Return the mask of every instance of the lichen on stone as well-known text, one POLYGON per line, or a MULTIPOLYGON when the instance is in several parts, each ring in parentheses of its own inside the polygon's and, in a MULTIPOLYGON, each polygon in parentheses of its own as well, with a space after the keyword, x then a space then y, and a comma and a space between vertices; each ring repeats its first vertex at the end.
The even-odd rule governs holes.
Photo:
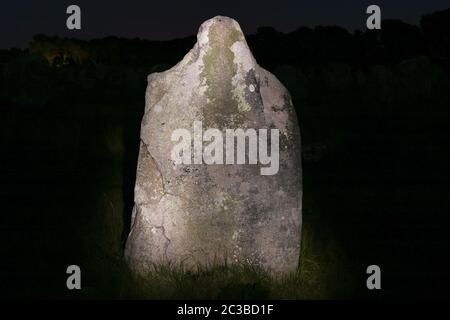
POLYGON ((204 123, 205 127, 221 128, 230 127, 239 127, 243 122, 245 118, 243 112, 248 111, 246 107, 242 107, 242 102, 239 98, 239 95, 235 94, 236 89, 231 81, 238 71, 238 67, 234 60, 234 54, 230 47, 237 41, 243 41, 243 33, 234 26, 223 31, 222 24, 217 23, 213 23, 209 29, 208 35, 209 47, 203 58, 204 67, 200 75, 202 82, 207 86, 205 94, 209 100, 203 110, 204 123))

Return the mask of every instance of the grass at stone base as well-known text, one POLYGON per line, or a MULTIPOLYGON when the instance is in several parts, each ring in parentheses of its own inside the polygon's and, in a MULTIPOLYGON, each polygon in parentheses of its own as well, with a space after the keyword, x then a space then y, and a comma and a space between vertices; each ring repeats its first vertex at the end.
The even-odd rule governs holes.
POLYGON ((326 234, 313 232, 311 225, 307 221, 304 225, 302 236, 302 244, 299 268, 297 272, 282 276, 277 276, 267 271, 247 265, 219 266, 208 268, 198 268, 196 272, 186 270, 182 268, 168 265, 155 265, 152 271, 144 277, 134 277, 129 270, 122 259, 100 259, 95 262, 97 272, 93 279, 91 288, 84 288, 85 297, 92 298, 100 297, 126 299, 277 299, 335 299, 348 298, 354 296, 354 282, 345 257, 343 253, 335 242, 327 240, 326 234))
POLYGON ((301 262, 297 272, 282 276, 276 276, 267 271, 247 265, 219 266, 207 269, 202 267, 195 272, 184 271, 180 268, 165 266, 157 266, 144 278, 136 279, 139 285, 131 288, 131 296, 138 298, 163 299, 316 299, 339 298, 345 297, 346 293, 341 291, 351 288, 344 288, 349 282, 341 283, 337 281, 344 268, 340 261, 333 261, 333 256, 319 255, 311 245, 311 236, 306 230, 304 240, 304 250, 301 255, 301 262))

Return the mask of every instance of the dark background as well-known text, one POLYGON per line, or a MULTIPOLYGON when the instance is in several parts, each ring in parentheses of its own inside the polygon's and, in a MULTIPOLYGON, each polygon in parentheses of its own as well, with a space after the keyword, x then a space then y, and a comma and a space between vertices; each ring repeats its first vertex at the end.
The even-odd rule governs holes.
MULTIPOLYGON (((382 30, 365 30, 367 3, 355 1, 287 2, 230 2, 222 8, 211 4, 128 2, 124 3, 78 2, 82 10, 82 31, 65 31, 66 3, 20 1, 2 8, 0 36, 0 120, 0 290, 3 297, 80 297, 78 293, 67 292, 65 268, 72 263, 82 267, 84 288, 81 297, 127 297, 117 273, 123 272, 122 251, 129 227, 139 140, 140 119, 143 113, 146 76, 152 72, 165 70, 179 61, 196 42, 194 35, 201 22, 218 14, 228 15, 240 22, 257 62, 276 75, 290 91, 297 110, 303 138, 304 202, 304 225, 319 237, 327 253, 335 247, 345 256, 347 272, 357 286, 343 290, 347 276, 340 273, 327 280, 337 284, 332 297, 394 298, 417 297, 447 298, 450 284, 449 254, 450 244, 448 145, 450 125, 450 10, 445 1, 379 2, 383 19, 382 30), (378 264, 382 271, 382 291, 370 292, 365 287, 366 266, 378 264)), ((322 268, 334 269, 332 258, 322 268)))
POLYGON ((343 0, 339 1, 327 0, 282 0, 274 1, 270 0, 248 1, 232 0, 219 2, 215 1, 184 1, 178 0, 156 1, 139 0, 117 1, 99 0, 95 1, 81 0, 76 1, 60 0, 45 0, 41 1, 25 0, 4 2, 0 14, 0 48, 25 47, 35 33, 39 33, 88 39, 99 38, 113 35, 120 37, 159 40, 169 40, 196 34, 200 24, 213 16, 224 15, 232 17, 239 22, 245 33, 255 33, 260 26, 271 26, 282 32, 292 32, 300 26, 338 25, 352 32, 356 29, 364 30, 366 26, 366 8, 374 3, 382 7, 382 19, 399 19, 410 24, 418 25, 423 14, 446 9, 449 5, 447 0, 399 0, 395 1, 381 0, 374 2, 366 0, 343 0), (66 29, 66 8, 72 4, 80 5, 82 12, 82 29, 75 32, 66 29))

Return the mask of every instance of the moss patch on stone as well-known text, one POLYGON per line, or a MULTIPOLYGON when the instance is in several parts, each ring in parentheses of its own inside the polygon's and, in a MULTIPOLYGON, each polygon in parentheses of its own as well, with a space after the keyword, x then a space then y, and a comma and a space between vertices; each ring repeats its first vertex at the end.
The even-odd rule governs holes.
POLYGON ((205 127, 211 127, 223 129, 227 127, 238 127, 245 121, 245 116, 239 107, 239 102, 233 95, 233 87, 232 80, 237 71, 238 67, 234 62, 234 54, 230 47, 237 41, 243 41, 244 39, 242 32, 234 27, 223 27, 223 24, 214 23, 210 28, 208 33, 209 43, 209 48, 203 58, 204 67, 201 73, 201 80, 208 87, 205 92, 208 102, 203 110, 204 123, 205 127))

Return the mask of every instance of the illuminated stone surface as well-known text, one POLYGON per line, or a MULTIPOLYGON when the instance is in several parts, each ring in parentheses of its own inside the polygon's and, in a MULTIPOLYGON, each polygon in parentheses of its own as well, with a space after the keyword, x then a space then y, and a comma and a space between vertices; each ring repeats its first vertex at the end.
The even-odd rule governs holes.
POLYGON ((276 78, 257 64, 248 47, 238 22, 226 17, 215 17, 202 24, 197 36, 198 41, 192 50, 174 68, 162 73, 153 73, 148 78, 145 112, 141 127, 141 141, 135 189, 135 206, 133 210, 131 229, 124 254, 132 270, 138 273, 144 273, 154 264, 167 263, 192 268, 201 265, 228 263, 245 263, 258 265, 273 271, 288 272, 297 269, 300 244, 302 196, 300 145, 300 135, 295 112, 288 92, 276 78), (191 129, 194 121, 201 121, 204 128, 279 129, 279 172, 273 175, 260 175, 261 164, 208 165, 204 164, 175 165, 171 158, 173 143, 170 136, 174 130, 181 128, 191 129))

